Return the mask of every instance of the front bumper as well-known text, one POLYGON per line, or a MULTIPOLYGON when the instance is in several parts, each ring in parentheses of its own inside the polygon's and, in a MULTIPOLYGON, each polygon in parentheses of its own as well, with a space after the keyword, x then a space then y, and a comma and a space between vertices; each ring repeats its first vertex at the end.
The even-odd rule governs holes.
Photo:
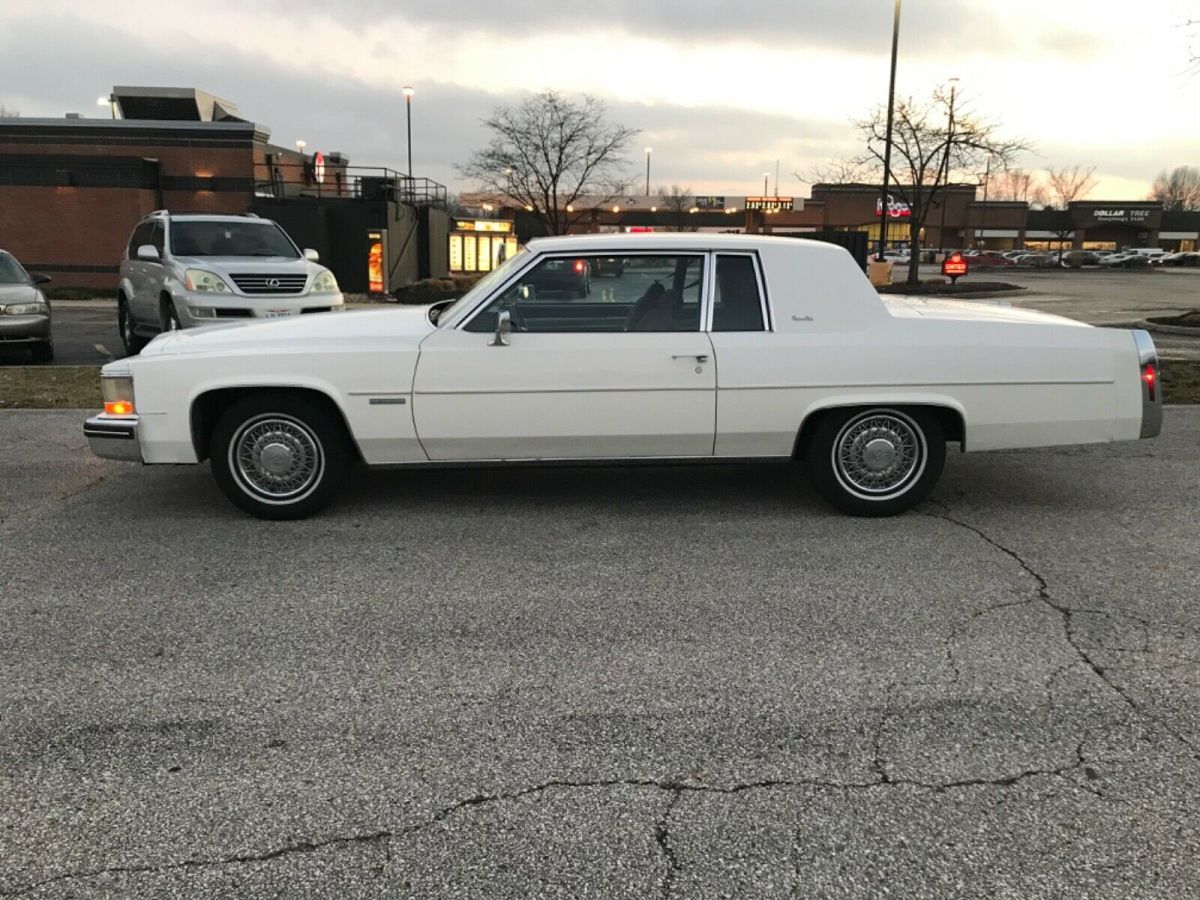
POLYGON ((269 296, 245 296, 237 294, 218 294, 183 292, 175 295, 175 309, 184 328, 252 321, 320 312, 343 310, 345 306, 342 293, 269 296), (193 306, 213 310, 215 315, 196 316, 192 314, 193 306))
POLYGON ((51 334, 51 321, 49 316, 41 315, 24 315, 18 316, 0 315, 0 344, 9 343, 40 343, 50 340, 51 334))
POLYGON ((91 451, 98 457, 124 461, 144 462, 138 437, 138 416, 113 417, 101 414, 87 419, 84 425, 84 434, 88 440, 91 451))

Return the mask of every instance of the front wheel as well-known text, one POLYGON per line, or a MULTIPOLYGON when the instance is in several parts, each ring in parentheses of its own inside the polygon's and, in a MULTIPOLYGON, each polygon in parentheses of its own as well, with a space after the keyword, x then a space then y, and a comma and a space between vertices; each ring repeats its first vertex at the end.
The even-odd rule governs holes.
POLYGON ((818 424, 806 456, 809 478, 815 489, 832 505, 843 512, 858 516, 888 516, 903 512, 926 498, 939 478, 945 462, 945 436, 937 418, 930 410, 887 407, 866 409, 833 410, 818 424))
POLYGON ((336 497, 352 460, 349 441, 341 422, 323 407, 302 397, 269 395, 250 396, 234 404, 220 417, 213 432, 210 451, 212 473, 222 491, 239 508, 261 519, 302 519, 324 508, 336 497))
POLYGON ((127 355, 132 356, 137 355, 144 346, 145 342, 136 333, 134 321, 129 309, 128 303, 122 296, 118 301, 118 330, 127 355))

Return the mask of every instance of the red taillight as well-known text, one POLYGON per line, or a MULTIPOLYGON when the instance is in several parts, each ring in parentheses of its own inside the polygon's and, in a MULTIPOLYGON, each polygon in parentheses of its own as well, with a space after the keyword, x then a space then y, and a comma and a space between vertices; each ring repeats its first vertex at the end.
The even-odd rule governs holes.
POLYGON ((584 270, 585 266, 584 260, 576 260, 574 264, 574 271, 581 274, 584 270))
POLYGON ((1148 397, 1150 401, 1154 401, 1156 397, 1156 389, 1157 373, 1154 363, 1149 363, 1144 366, 1141 377, 1142 380, 1146 386, 1148 397))

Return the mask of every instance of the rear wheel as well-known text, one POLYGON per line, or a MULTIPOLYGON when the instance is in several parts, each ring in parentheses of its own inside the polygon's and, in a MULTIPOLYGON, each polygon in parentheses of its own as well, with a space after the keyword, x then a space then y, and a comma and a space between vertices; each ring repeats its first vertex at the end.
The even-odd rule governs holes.
POLYGON ((945 462, 945 437, 937 417, 928 410, 890 407, 833 410, 818 424, 806 457, 806 464, 811 482, 818 492, 837 509, 856 516, 888 516, 903 512, 926 498, 939 478, 945 462))
POLYGON ((349 442, 342 423, 321 406, 301 397, 268 394, 248 397, 233 404, 217 421, 210 445, 211 469, 220 488, 233 503, 246 512, 263 519, 296 519, 309 516, 327 506, 337 495, 352 460, 349 442))

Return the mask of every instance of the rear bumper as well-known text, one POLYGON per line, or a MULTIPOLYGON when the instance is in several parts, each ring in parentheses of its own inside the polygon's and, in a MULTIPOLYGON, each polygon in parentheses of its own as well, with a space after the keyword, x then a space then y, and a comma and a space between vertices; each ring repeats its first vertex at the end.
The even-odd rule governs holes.
POLYGON ((94 455, 102 458, 126 461, 143 462, 138 435, 138 416, 118 417, 111 417, 104 415, 98 415, 87 419, 84 425, 84 434, 94 455))

